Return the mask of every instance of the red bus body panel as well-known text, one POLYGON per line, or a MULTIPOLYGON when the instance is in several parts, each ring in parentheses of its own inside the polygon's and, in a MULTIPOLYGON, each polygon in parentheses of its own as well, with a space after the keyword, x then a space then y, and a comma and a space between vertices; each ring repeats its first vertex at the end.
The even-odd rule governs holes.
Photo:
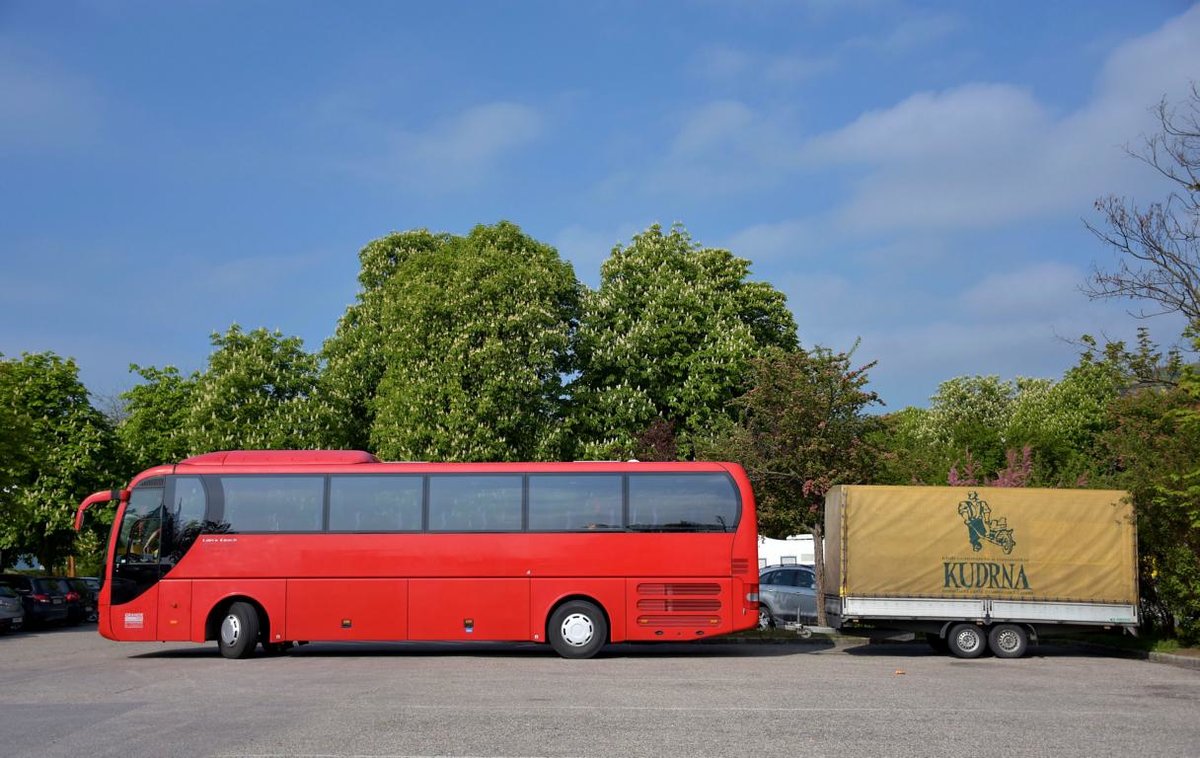
MULTIPOLYGON (((746 473, 735 464, 605 463, 549 464, 376 464, 368 454, 346 455, 324 465, 319 455, 285 450, 253 466, 251 451, 202 455, 175 466, 156 467, 136 477, 130 488, 149 476, 227 474, 548 473, 719 472, 731 475, 741 496, 741 519, 735 532, 294 533, 286 534, 251 533, 202 535, 163 579, 133 601, 112 607, 109 581, 101 591, 99 632, 109 639, 128 641, 203 641, 211 636, 212 613, 236 597, 254 602, 267 614, 270 641, 492 640, 545 642, 547 619, 556 605, 570 598, 587 598, 599 604, 609 620, 610 640, 693 640, 755 627, 758 607, 746 599, 757 585, 757 534, 753 499, 746 473)), ((127 503, 122 499, 108 544, 108 566, 113 563, 117 531, 127 503)))

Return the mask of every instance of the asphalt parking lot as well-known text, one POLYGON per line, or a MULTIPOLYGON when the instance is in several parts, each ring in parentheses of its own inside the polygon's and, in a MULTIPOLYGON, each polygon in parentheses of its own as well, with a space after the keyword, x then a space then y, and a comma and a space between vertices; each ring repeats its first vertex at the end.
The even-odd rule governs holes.
POLYGON ((932 654, 922 644, 719 644, 610 647, 595 660, 560 660, 542 645, 306 645, 283 657, 233 661, 219 657, 214 645, 108 643, 87 626, 0 636, 0 755, 7 756, 853 756, 1200 755, 1200 671, 1111 657, 1064 647, 1045 647, 1026 659, 962 661, 932 654))

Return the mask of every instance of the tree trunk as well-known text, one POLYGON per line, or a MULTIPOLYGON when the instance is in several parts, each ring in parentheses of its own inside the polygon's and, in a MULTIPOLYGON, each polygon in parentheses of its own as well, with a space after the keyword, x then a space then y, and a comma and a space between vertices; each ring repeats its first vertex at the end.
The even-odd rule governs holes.
POLYGON ((819 522, 811 527, 810 531, 813 537, 814 565, 814 570, 816 582, 816 603, 817 625, 823 627, 828 626, 826 616, 824 597, 824 562, 823 539, 823 525, 819 522))

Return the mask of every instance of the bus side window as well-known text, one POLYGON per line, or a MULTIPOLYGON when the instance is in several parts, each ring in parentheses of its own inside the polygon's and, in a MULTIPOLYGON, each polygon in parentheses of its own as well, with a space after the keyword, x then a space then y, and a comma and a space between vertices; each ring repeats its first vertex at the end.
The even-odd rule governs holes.
POLYGON ((723 474, 711 473, 683 474, 635 473, 629 476, 629 498, 630 528, 647 531, 713 531, 732 532, 736 527, 739 511, 738 494, 731 480, 723 474))
POLYGON ((230 532, 309 532, 322 530, 324 491, 324 476, 267 476, 245 475, 241 476, 224 476, 220 478, 224 496, 224 520, 230 523, 230 532))
POLYGON ((622 528, 622 475, 598 474, 573 475, 553 474, 535 474, 529 476, 529 530, 537 531, 608 530, 622 528))
POLYGON ((392 531, 420 531, 421 521, 424 476, 402 475, 379 476, 369 475, 346 475, 330 477, 329 530, 336 531, 387 532, 392 531))
POLYGON ((499 531, 519 531, 521 527, 522 493, 522 475, 431 475, 429 479, 429 498, 430 530, 435 531, 466 532, 499 531))

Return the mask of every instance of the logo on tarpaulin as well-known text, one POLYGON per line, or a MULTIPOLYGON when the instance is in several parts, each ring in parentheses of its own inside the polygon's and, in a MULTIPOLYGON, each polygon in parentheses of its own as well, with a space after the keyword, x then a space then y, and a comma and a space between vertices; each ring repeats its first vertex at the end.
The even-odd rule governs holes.
POLYGON ((1006 555, 1011 553, 1015 544, 1013 530, 1009 528, 1005 518, 991 519, 991 509, 987 502, 980 499, 977 492, 970 492, 967 499, 959 503, 958 512, 967 526, 969 538, 973 551, 978 552, 982 549, 982 542, 985 540, 1001 547, 1006 555))
MULTIPOLYGON (((1031 590, 1023 564, 1016 561, 951 561, 943 561, 944 577, 944 589, 959 590, 1031 590)), ((958 504, 958 514, 966 525, 968 539, 973 552, 981 552, 985 542, 998 546, 1007 556, 1011 554, 1016 544, 1013 528, 1009 528, 1006 517, 992 518, 991 507, 974 492, 970 492, 967 498, 958 504)))

